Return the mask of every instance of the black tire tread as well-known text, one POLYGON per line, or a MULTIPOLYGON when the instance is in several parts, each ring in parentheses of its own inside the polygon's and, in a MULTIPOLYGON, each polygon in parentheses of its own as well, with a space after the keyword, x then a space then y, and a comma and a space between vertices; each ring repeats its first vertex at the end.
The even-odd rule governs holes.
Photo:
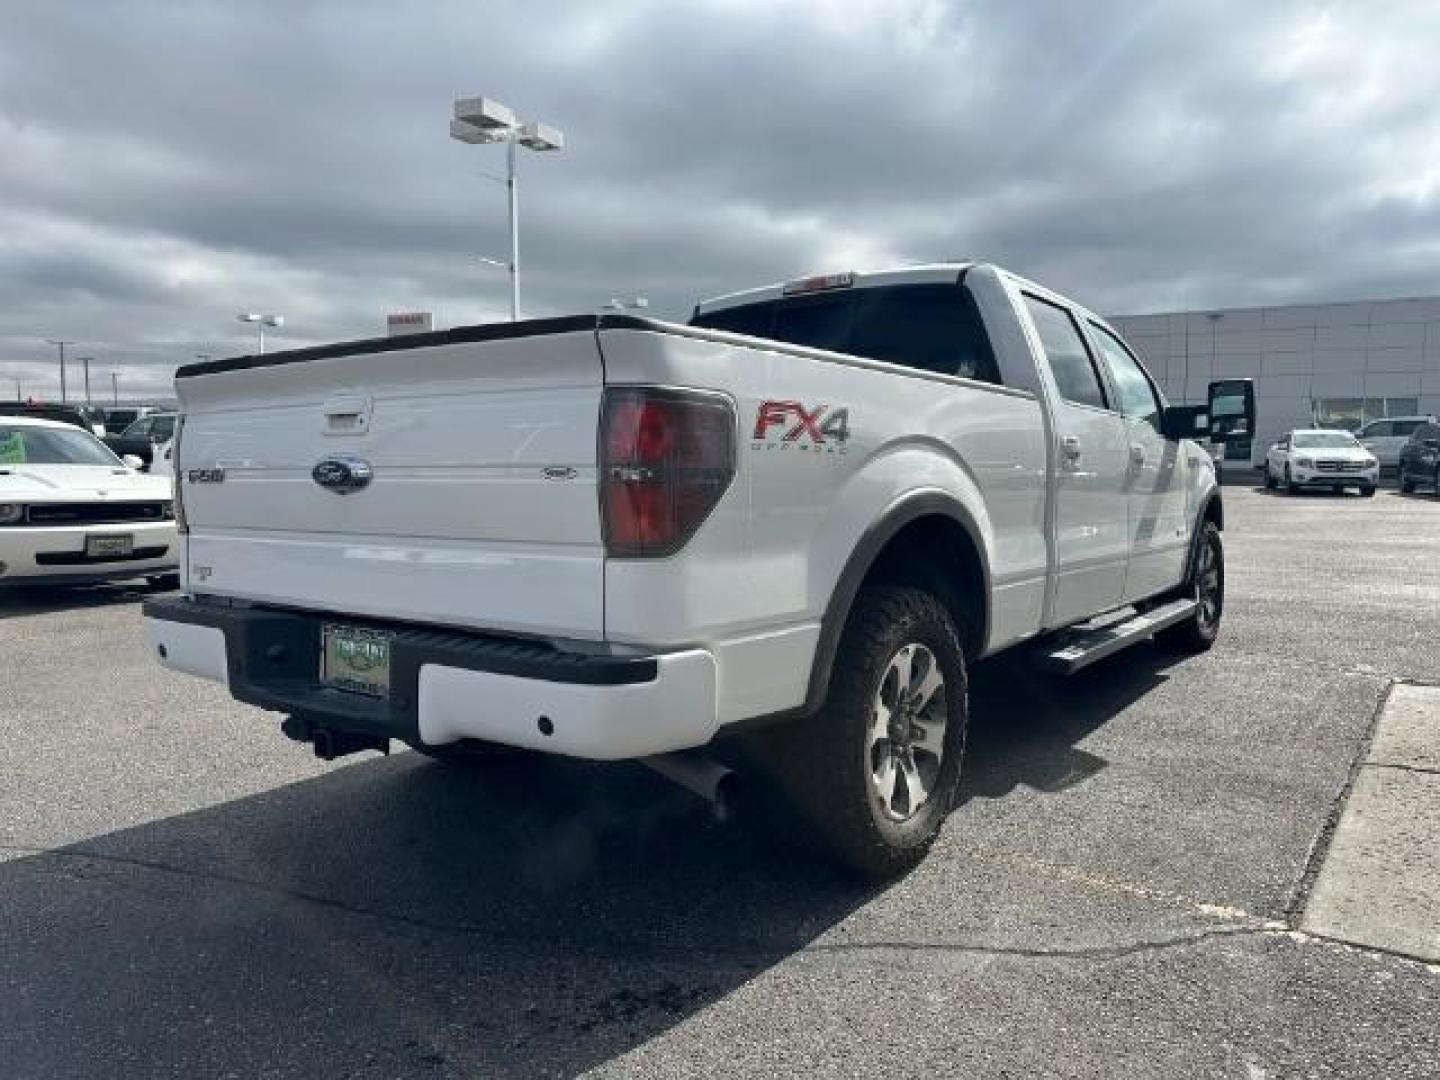
POLYGON ((870 878, 891 878, 912 868, 924 857, 958 796, 968 716, 968 685, 961 642, 948 612, 935 596, 915 588, 883 585, 861 589, 838 647, 827 702, 815 715, 782 727, 785 786, 821 844, 845 867, 870 878), (846 791, 865 791, 866 778, 858 773, 861 755, 853 752, 854 709, 866 710, 876 664, 889 661, 896 635, 895 628, 928 623, 941 630, 958 670, 945 673, 948 715, 945 780, 933 793, 925 826, 904 844, 889 843, 878 834, 865 799, 846 796, 846 791))
MULTIPOLYGON (((1161 631, 1155 635, 1155 641, 1163 647, 1177 652, 1194 655, 1208 651, 1218 638, 1219 622, 1212 633, 1203 630, 1198 612, 1194 616, 1161 631)), ((1202 544, 1209 543, 1211 534, 1219 540, 1220 532, 1213 522, 1205 521, 1198 542, 1202 544)), ((1223 591, 1223 542, 1221 546, 1222 586, 1223 591)), ((1182 594, 1187 593, 1193 583, 1188 581, 1182 594)), ((1198 570, 1198 554, 1199 548, 1197 543, 1197 555, 1194 564, 1198 570)), ((1223 605, 1221 615, 1223 621, 1223 605)))

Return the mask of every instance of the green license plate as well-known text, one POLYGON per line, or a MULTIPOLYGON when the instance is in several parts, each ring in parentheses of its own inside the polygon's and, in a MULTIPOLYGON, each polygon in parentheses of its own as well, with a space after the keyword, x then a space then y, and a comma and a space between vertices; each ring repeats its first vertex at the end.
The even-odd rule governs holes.
POLYGON ((133 551, 133 536, 129 534, 109 534, 105 535, 91 535, 86 538, 85 555, 90 558, 113 558, 130 556, 133 551))
POLYGON ((327 624, 322 626, 321 643, 320 680, 323 685, 377 697, 388 697, 390 688, 391 636, 381 632, 358 628, 327 624))

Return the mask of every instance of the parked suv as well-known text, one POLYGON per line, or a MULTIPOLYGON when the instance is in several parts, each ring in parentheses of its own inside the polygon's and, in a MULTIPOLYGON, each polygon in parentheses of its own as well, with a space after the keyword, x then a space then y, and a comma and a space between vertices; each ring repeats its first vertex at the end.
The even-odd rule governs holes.
POLYGON ((1400 452, 1398 461, 1400 489, 1406 493, 1412 492, 1419 486, 1429 487, 1440 496, 1440 424, 1432 420, 1418 426, 1400 452))
POLYGON ((1393 417, 1371 421, 1360 428, 1355 434, 1362 445, 1378 459, 1382 469, 1391 469, 1398 465, 1400 453, 1416 430, 1427 424, 1436 422, 1434 415, 1393 417))
POLYGON ((0 416, 15 416, 51 420, 72 425, 102 437, 106 434, 103 415, 98 409, 81 404, 24 401, 0 402, 0 416))

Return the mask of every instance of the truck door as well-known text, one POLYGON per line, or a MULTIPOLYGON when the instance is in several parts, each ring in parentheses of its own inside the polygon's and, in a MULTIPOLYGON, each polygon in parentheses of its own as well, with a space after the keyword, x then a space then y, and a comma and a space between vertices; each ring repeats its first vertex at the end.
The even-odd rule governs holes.
POLYGON ((1188 547, 1187 485, 1179 442, 1161 436, 1162 401, 1147 373, 1118 337, 1092 320, 1087 326, 1106 367, 1117 405, 1126 421, 1128 438, 1130 555, 1124 594, 1127 603, 1145 599, 1178 585, 1183 574, 1188 547))
POLYGON ((1060 627, 1122 604, 1129 547, 1129 430, 1125 418, 1112 407, 1094 357, 1072 314, 1064 307, 1024 291, 1021 296, 1040 345, 1051 407, 1054 468, 1051 475, 1052 529, 1056 567, 1051 579, 1046 627, 1060 627))

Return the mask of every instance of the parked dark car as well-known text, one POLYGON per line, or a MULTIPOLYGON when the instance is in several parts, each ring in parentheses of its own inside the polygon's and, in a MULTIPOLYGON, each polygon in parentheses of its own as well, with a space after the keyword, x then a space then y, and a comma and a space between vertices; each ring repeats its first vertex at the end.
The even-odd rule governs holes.
POLYGON ((1414 492, 1417 487, 1429 487, 1440 496, 1440 423, 1429 422, 1416 429, 1401 450, 1398 464, 1400 489, 1406 493, 1414 492))
POLYGON ((127 427, 138 419, 161 410, 151 406, 108 406, 101 409, 104 417, 107 433, 117 435, 123 432, 127 427))
POLYGON ((114 453, 120 456, 130 454, 140 458, 147 468, 152 462, 155 446, 170 440, 174 434, 176 414, 172 412, 158 412, 137 419, 118 435, 107 435, 105 441, 114 453))
POLYGON ((103 417, 99 410, 82 404, 63 404, 47 402, 11 401, 0 403, 0 416, 21 416, 52 420, 71 424, 98 435, 105 430, 103 417))

